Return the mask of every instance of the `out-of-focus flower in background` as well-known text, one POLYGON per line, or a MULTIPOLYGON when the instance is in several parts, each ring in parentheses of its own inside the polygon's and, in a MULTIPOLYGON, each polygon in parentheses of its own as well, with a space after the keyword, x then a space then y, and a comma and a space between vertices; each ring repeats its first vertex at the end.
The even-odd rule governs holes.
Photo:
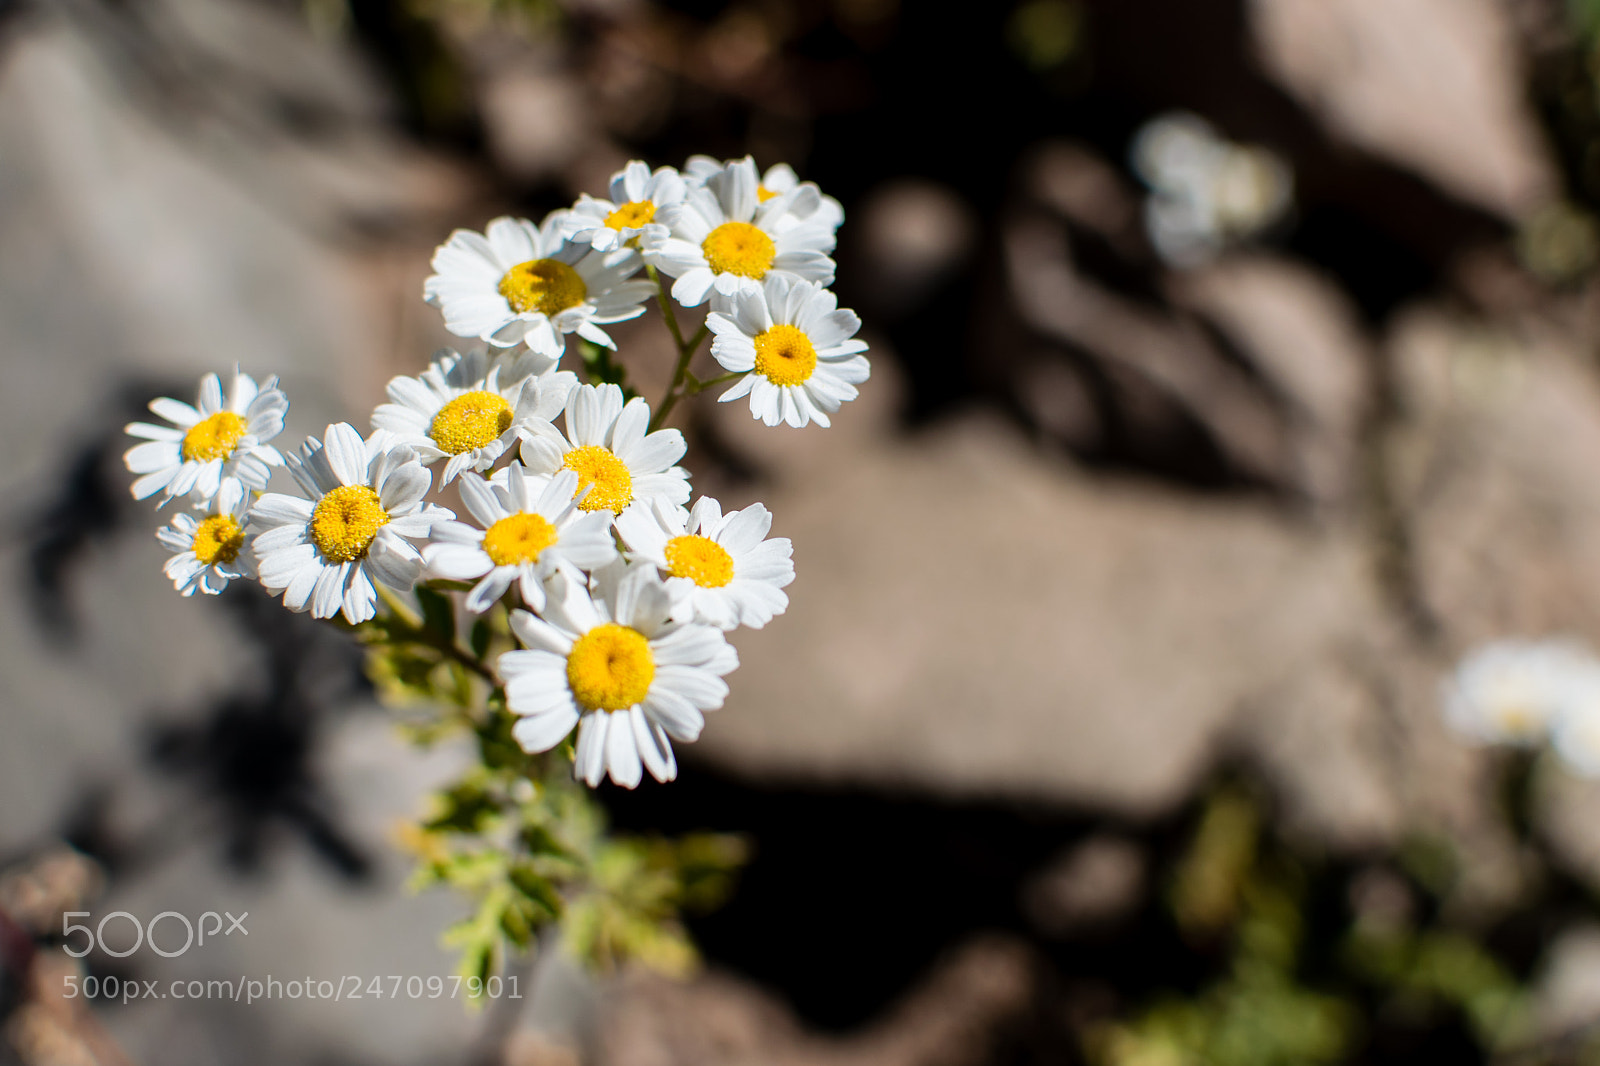
POLYGON ((1581 649, 1569 642, 1506 640, 1485 645, 1466 657, 1445 684, 1444 709, 1447 721, 1457 733, 1476 742, 1531 746, 1544 742, 1558 714, 1564 689, 1572 672, 1586 659, 1581 649))
POLYGON ((1265 147, 1236 144, 1221 136, 1212 125, 1193 113, 1179 112, 1156 116, 1139 129, 1132 145, 1131 160, 1135 171, 1152 191, 1145 205, 1146 230, 1157 251, 1171 265, 1183 267, 1200 265, 1231 244, 1245 242, 1263 233, 1286 216, 1293 204, 1293 173, 1284 160, 1265 147))
POLYGON ((1600 778, 1600 663, 1590 657, 1567 668, 1563 680, 1560 709, 1551 729, 1551 746, 1569 769, 1584 777, 1600 778))
POLYGON ((1531 749, 1547 743, 1568 769, 1581 777, 1600 778, 1600 660, 1583 644, 1571 639, 1522 640, 1510 639, 1485 644, 1464 657, 1443 685, 1443 705, 1446 721, 1459 735, 1475 743, 1531 749))

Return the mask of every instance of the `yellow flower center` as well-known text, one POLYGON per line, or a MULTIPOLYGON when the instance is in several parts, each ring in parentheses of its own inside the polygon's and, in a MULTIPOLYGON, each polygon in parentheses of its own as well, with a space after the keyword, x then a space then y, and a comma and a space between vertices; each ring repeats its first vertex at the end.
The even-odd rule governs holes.
POLYGON ((310 538, 326 560, 335 563, 350 562, 363 557, 380 527, 389 522, 389 516, 382 508, 378 493, 366 486, 340 486, 325 494, 315 507, 310 522, 310 538))
POLYGON ((691 579, 699 587, 718 588, 728 585, 734 576, 733 560, 727 551, 715 541, 701 535, 685 535, 671 539, 664 548, 667 567, 672 576, 691 579))
POLYGON ((769 188, 763 184, 759 184, 757 189, 758 201, 764 203, 781 194, 777 191, 769 188))
POLYGON ((1500 727, 1507 733, 1517 736, 1534 733, 1543 722, 1543 718, 1529 705, 1522 703, 1514 703, 1500 708, 1500 727))
POLYGON ((539 312, 551 316, 582 303, 588 294, 583 278, 570 266, 558 260, 545 258, 522 263, 510 269, 499 282, 498 291, 517 313, 539 312))
POLYGON ((628 467, 613 453, 604 447, 587 445, 570 450, 564 458, 564 467, 578 474, 579 483, 575 498, 579 499, 578 507, 584 511, 608 510, 620 512, 633 500, 632 480, 628 467))
POLYGON ((243 416, 224 410, 202 420, 189 429, 183 439, 181 449, 184 460, 203 462, 227 458, 247 432, 247 421, 243 416))
POLYGON ((790 324, 776 324, 753 339, 756 352, 754 370, 777 386, 796 386, 802 384, 812 376, 818 361, 814 346, 804 331, 790 324))
POLYGON ((487 445, 503 434, 513 421, 513 410, 507 401, 498 394, 486 391, 474 391, 463 394, 445 404, 434 417, 429 430, 430 436, 441 449, 450 454, 457 454, 487 445))
POLYGON ((556 527, 540 515, 521 512, 495 522, 486 532, 483 544, 484 549, 496 566, 506 566, 536 562, 542 551, 558 541, 556 527))
POLYGON ((730 273, 758 280, 763 278, 775 259, 776 251, 774 242, 766 233, 753 224, 742 222, 727 222, 712 230, 702 243, 703 252, 711 269, 716 273, 730 273))
POLYGON ((207 517, 198 525, 193 542, 193 553, 205 565, 230 564, 236 560, 243 545, 245 534, 236 520, 231 515, 220 514, 207 517))
POLYGON ((608 214, 605 220, 605 226, 618 230, 640 227, 652 221, 656 210, 655 202, 648 200, 625 203, 608 214))
POLYGON ((623 710, 643 702, 655 674, 655 664, 646 638, 634 629, 613 623, 606 623, 591 629, 575 642, 567 660, 567 678, 574 698, 585 710, 623 710))

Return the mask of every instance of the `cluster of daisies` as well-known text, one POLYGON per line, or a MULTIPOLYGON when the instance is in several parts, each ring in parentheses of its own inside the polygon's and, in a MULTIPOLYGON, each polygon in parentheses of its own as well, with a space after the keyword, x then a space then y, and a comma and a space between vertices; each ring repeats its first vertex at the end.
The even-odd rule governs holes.
POLYGON ((275 378, 205 376, 194 405, 163 397, 149 406, 166 424, 134 423, 126 431, 144 441, 126 452, 134 497, 176 506, 158 538, 173 554, 164 569, 182 595, 219 592, 237 577, 257 580, 290 609, 360 625, 423 582, 449 582, 467 611, 480 614, 503 604, 519 646, 493 662, 525 751, 553 750, 577 730, 575 773, 586 782, 637 786, 646 770, 663 782, 677 775, 672 743, 696 740, 708 711, 722 706, 738 658, 726 635, 740 626, 760 627, 785 610, 793 570, 789 540, 769 537, 772 517, 761 503, 729 512, 704 495, 692 503, 682 433, 653 427, 650 406, 613 384, 583 384, 561 364, 569 334, 614 349, 604 326, 639 316, 671 277, 671 297, 686 309, 705 305, 713 355, 733 383, 722 401, 748 397, 753 415, 770 425, 822 425, 870 374, 857 318, 828 292, 841 207, 783 165, 760 174, 750 158, 722 163, 697 156, 681 171, 633 162, 612 178, 608 200, 586 196, 540 223, 500 217, 484 233, 458 230, 436 252, 424 292, 451 332, 486 343, 465 353, 442 349, 419 376, 394 378, 366 433, 340 422, 286 456, 270 442, 282 432, 288 401, 275 378), (429 498, 453 483, 464 516, 429 498), (296 491, 266 491, 279 467, 285 467, 296 491))
POLYGON ((1505 640, 1484 645, 1463 659, 1444 684, 1443 703, 1447 723, 1459 734, 1475 743, 1533 749, 1547 743, 1570 769, 1584 777, 1600 777, 1600 661, 1584 646, 1569 640, 1505 640))
POLYGON ((830 425, 828 416, 852 398, 870 373, 865 343, 854 338, 860 322, 827 288, 834 278, 833 252, 842 207, 782 164, 760 174, 750 158, 720 164, 706 157, 693 157, 682 172, 633 162, 612 178, 608 200, 584 195, 573 208, 554 212, 540 224, 504 217, 492 221, 484 234, 458 229, 436 253, 424 296, 441 310, 448 330, 500 348, 523 344, 533 353, 559 360, 569 333, 606 347, 615 347, 603 326, 640 316, 657 287, 637 277, 646 265, 673 279, 671 296, 686 309, 710 303, 706 324, 715 337, 711 354, 736 381, 719 399, 725 403, 748 396, 753 416, 770 425, 830 425))

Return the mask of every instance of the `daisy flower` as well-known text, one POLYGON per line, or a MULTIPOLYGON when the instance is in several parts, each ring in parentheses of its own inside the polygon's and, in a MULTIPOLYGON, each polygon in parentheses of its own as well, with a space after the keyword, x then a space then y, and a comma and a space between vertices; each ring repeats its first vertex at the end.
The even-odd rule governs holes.
POLYGON ((546 605, 544 581, 562 567, 570 572, 598 569, 618 557, 608 513, 582 513, 574 499, 579 475, 565 469, 553 477, 534 474, 515 461, 490 480, 467 475, 458 486, 464 504, 479 527, 456 521, 438 523, 432 530, 432 542, 423 549, 424 564, 430 575, 451 580, 478 581, 465 600, 467 608, 477 614, 485 611, 517 581, 524 604, 538 612, 546 605))
POLYGON ((610 251, 642 237, 642 244, 649 244, 667 237, 667 228, 655 220, 656 213, 664 206, 682 201, 686 186, 678 172, 670 167, 660 167, 652 174, 647 164, 633 160, 610 180, 609 199, 600 199, 584 194, 563 219, 563 232, 569 240, 590 246, 598 251, 610 251))
POLYGON ((868 349, 864 341, 852 339, 861 324, 853 311, 838 309, 835 294, 809 282, 773 275, 759 289, 734 294, 726 310, 709 314, 706 325, 714 335, 712 354, 725 369, 746 375, 719 397, 719 402, 730 402, 749 395, 752 415, 771 427, 783 422, 798 428, 813 420, 825 428, 831 424, 827 415, 859 394, 855 386, 870 377, 870 363, 860 353, 868 349))
POLYGON ((613 384, 579 386, 572 391, 565 414, 565 436, 552 426, 535 426, 535 432, 523 440, 520 450, 522 461, 535 473, 553 475, 564 468, 578 474, 577 505, 582 511, 605 511, 615 516, 635 501, 655 499, 681 505, 689 500, 688 472, 675 464, 686 452, 684 437, 676 428, 647 433, 651 413, 645 400, 637 397, 624 405, 622 389, 613 384))
MULTIPOLYGON (((774 198, 791 192, 802 184, 794 169, 788 163, 779 163, 767 169, 758 179, 757 196, 763 204, 774 198)), ((786 216, 786 224, 819 225, 834 234, 844 221, 843 207, 836 198, 820 194, 816 207, 807 217, 801 218, 792 212, 786 216)), ((704 185, 709 178, 721 170, 725 164, 708 155, 694 155, 687 162, 682 176, 692 184, 704 185)))
POLYGON ((604 252, 562 239, 565 212, 554 212, 537 228, 530 221, 501 217, 490 222, 486 234, 457 229, 432 257, 433 274, 425 282, 424 297, 443 311, 446 329, 459 336, 479 338, 498 347, 511 347, 522 341, 535 351, 558 359, 564 351, 566 334, 574 333, 610 349, 616 346, 599 325, 631 320, 644 312, 644 301, 655 292, 649 281, 628 281, 643 265, 639 252, 627 247, 604 252))
POLYGON ((1573 667, 1584 659, 1581 651, 1566 642, 1508 640, 1485 645, 1464 659, 1444 687, 1444 714, 1449 725, 1460 735, 1479 743, 1497 743, 1527 747, 1543 742, 1557 717, 1573 667))
POLYGON ((786 538, 765 539, 771 528, 772 516, 760 502, 724 515, 717 500, 701 496, 690 510, 659 505, 631 508, 617 519, 617 530, 629 550, 667 572, 666 585, 677 606, 674 616, 730 630, 739 625, 760 628, 787 608, 788 596, 781 590, 794 580, 791 542, 786 538))
POLYGON ((1587 656, 1575 661, 1568 667, 1562 684, 1558 711, 1555 716, 1551 732, 1552 746, 1563 762, 1577 774, 1592 778, 1600 777, 1600 664, 1587 656))
POLYGON ((273 594, 283 593, 285 606, 298 613, 309 609, 315 618, 328 618, 341 612, 354 625, 375 615, 375 581, 402 593, 411 589, 421 572, 421 555, 405 538, 425 538, 434 523, 455 518, 451 511, 423 502, 432 477, 407 446, 396 446, 393 437, 381 429, 366 439, 347 422, 328 426, 322 441, 309 438, 287 464, 305 497, 274 493, 262 494, 249 514, 261 583, 273 594))
POLYGON ((254 577, 256 571, 245 528, 254 496, 239 480, 226 479, 208 508, 175 514, 170 524, 157 531, 158 542, 175 553, 168 560, 163 569, 183 597, 190 597, 197 591, 210 595, 219 594, 233 578, 254 577))
POLYGON ((280 434, 289 404, 274 375, 260 383, 236 369, 229 394, 224 397, 219 376, 213 373, 202 378, 195 407, 164 396, 149 403, 150 410, 170 423, 171 427, 139 422, 127 424, 126 433, 147 441, 126 451, 124 459, 129 471, 141 475, 130 488, 135 499, 144 499, 159 491, 164 493, 162 505, 176 497, 192 494, 200 502, 209 501, 219 493, 224 480, 232 478, 257 491, 266 488, 272 468, 283 464, 283 457, 276 448, 265 443, 280 434))
POLYGON ((436 353, 428 369, 417 377, 397 376, 390 381, 386 391, 393 402, 379 406, 372 415, 372 428, 390 431, 400 443, 411 447, 424 465, 449 457, 439 484, 448 484, 465 470, 481 471, 490 468, 536 420, 547 422, 559 414, 578 379, 571 372, 555 370, 556 359, 528 350, 515 360, 479 349, 463 355, 447 348, 436 353))
POLYGON ((833 280, 835 264, 828 254, 834 248, 834 235, 825 228, 789 224, 786 216, 808 217, 816 211, 821 196, 814 185, 804 184, 762 203, 754 162, 749 157, 726 164, 700 186, 689 189, 683 202, 663 208, 659 216, 671 234, 648 248, 652 261, 665 273, 676 278, 671 295, 686 307, 699 306, 713 290, 725 298, 741 291, 757 291, 768 274, 793 276, 826 284, 833 280))
POLYGON ((543 618, 518 609, 511 614, 511 627, 526 649, 504 653, 497 661, 509 709, 520 718, 512 730, 521 748, 531 753, 552 749, 579 725, 574 773, 594 787, 608 775, 622 787, 636 787, 645 768, 659 781, 672 780, 678 771, 670 740, 693 742, 704 726, 704 712, 721 707, 729 689, 722 678, 738 666, 737 653, 716 627, 670 622, 671 597, 653 566, 615 567, 602 571, 599 596, 592 596, 584 583, 556 576, 543 618))

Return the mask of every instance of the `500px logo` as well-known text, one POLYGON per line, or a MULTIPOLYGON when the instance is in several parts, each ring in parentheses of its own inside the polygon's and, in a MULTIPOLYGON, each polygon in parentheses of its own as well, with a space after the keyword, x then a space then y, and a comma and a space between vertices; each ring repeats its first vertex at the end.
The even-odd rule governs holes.
MULTIPOLYGON (((157 954, 168 959, 183 955, 193 946, 204 946, 208 934, 214 941, 218 934, 229 937, 235 932, 250 935, 244 923, 250 912, 245 912, 237 917, 228 912, 206 911, 194 922, 180 912, 168 911, 158 914, 145 925, 128 911, 116 911, 104 915, 95 927, 74 923, 73 918, 91 916, 91 912, 68 912, 63 913, 63 949, 68 955, 78 958, 84 957, 97 947, 105 954, 117 958, 128 957, 146 945, 157 954), (123 919, 133 927, 133 945, 117 951, 106 943, 106 927, 114 919, 123 919), (156 936, 158 926, 165 921, 170 931, 176 923, 184 929, 184 942, 174 950, 168 950, 157 943, 156 936), (81 949, 75 949, 69 939, 77 932, 85 933, 85 941, 81 949), (224 917, 228 924, 224 929, 224 917)), ((170 941, 175 939, 176 934, 163 931, 163 936, 170 941)))

